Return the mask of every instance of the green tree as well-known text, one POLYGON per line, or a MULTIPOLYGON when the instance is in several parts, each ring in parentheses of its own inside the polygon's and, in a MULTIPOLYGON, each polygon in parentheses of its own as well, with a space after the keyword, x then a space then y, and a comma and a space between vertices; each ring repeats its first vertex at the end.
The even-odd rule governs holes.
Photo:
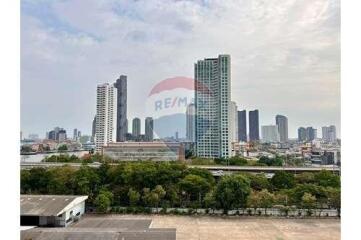
POLYGON ((295 183, 294 175, 290 173, 288 173, 284 171, 279 171, 275 173, 271 180, 271 182, 274 188, 277 189, 288 189, 294 187, 295 183))
POLYGON ((95 169, 85 165, 79 168, 75 175, 75 188, 76 194, 80 194, 89 195, 90 200, 92 200, 93 194, 97 192, 99 186, 100 180, 98 175, 95 169))
POLYGON ((260 197, 257 191, 251 191, 250 195, 248 197, 247 202, 247 206, 253 208, 254 208, 255 213, 257 210, 257 208, 259 208, 261 204, 260 203, 260 197))
POLYGON ((319 185, 324 187, 328 187, 339 188, 341 185, 340 178, 339 176, 332 173, 332 172, 325 170, 323 170, 315 174, 315 182, 319 185))
POLYGON ((289 190, 290 201, 294 204, 299 205, 297 206, 302 206, 302 198, 305 193, 309 193, 315 196, 318 200, 319 204, 327 202, 327 196, 324 188, 320 186, 318 186, 314 184, 299 184, 294 188, 289 190))
POLYGON ((72 167, 68 166, 62 166, 64 167, 60 167, 49 169, 48 171, 51 177, 48 183, 48 193, 51 194, 74 194, 74 183, 75 179, 74 178, 76 171, 77 170, 72 167))
POLYGON ((224 209, 225 212, 231 209, 238 208, 242 207, 246 205, 247 198, 251 191, 250 184, 250 180, 243 175, 231 175, 227 176, 223 176, 216 186, 215 193, 215 200, 218 207, 224 209))
POLYGON ((148 188, 144 188, 143 191, 143 197, 142 197, 144 202, 147 206, 156 207, 158 207, 160 199, 158 194, 153 191, 149 191, 151 190, 148 188))
POLYGON ((232 157, 228 159, 229 165, 234 166, 244 166, 248 165, 248 163, 247 159, 241 158, 243 157, 235 156, 233 157, 232 157))
POLYGON ((267 189, 264 189, 257 194, 259 194, 260 204, 261 207, 264 208, 265 214, 266 216, 267 212, 267 208, 271 208, 275 201, 275 197, 274 194, 270 193, 267 189))
POLYGON ((213 210, 216 206, 216 203, 214 195, 214 193, 215 192, 211 191, 207 193, 204 198, 204 204, 206 208, 213 208, 213 210))
POLYGON ((19 191, 23 194, 31 192, 31 188, 30 181, 31 174, 30 174, 29 170, 21 170, 20 177, 20 184, 21 190, 19 191))
POLYGON ((302 197, 302 207, 308 210, 308 214, 311 215, 311 209, 313 209, 317 206, 316 205, 317 200, 315 196, 309 193, 304 193, 304 195, 302 197))
POLYGON ((330 187, 326 190, 329 203, 329 206, 333 208, 337 209, 338 215, 339 216, 340 216, 341 210, 341 192, 340 188, 330 188, 330 187))
POLYGON ((197 168, 189 168, 185 170, 185 174, 188 175, 196 175, 201 177, 205 179, 206 179, 207 182, 212 185, 216 182, 215 181, 214 177, 211 172, 205 169, 197 168))
POLYGON ((179 185, 180 189, 186 193, 187 199, 188 201, 197 200, 197 198, 200 204, 202 200, 202 199, 206 193, 210 190, 211 186, 209 182, 204 178, 200 176, 191 174, 190 174, 186 176, 179 182, 179 185))
POLYGON ((68 149, 67 145, 65 144, 63 144, 59 146, 58 149, 60 151, 67 151, 68 149))
POLYGON ((296 183, 301 184, 314 184, 315 182, 315 178, 314 173, 306 172, 302 172, 304 173, 297 174, 295 177, 295 179, 296 183))
POLYGON ((136 206, 140 199, 140 195, 139 192, 136 191, 131 188, 130 188, 128 192, 128 196, 130 205, 132 206, 136 206))
POLYGON ((270 158, 266 156, 261 156, 259 160, 258 159, 258 163, 267 165, 268 166, 282 166, 284 161, 283 162, 283 158, 279 156, 273 157, 275 158, 270 158))
POLYGON ((103 213, 107 212, 112 203, 113 198, 113 194, 110 191, 106 190, 101 190, 95 199, 94 203, 96 207, 98 212, 103 212, 103 213))
MULTIPOLYGON (((27 177, 26 182, 22 180, 22 184, 26 184, 28 188, 28 193, 45 194, 49 193, 48 192, 48 185, 51 179, 51 176, 49 172, 44 168, 33 168, 29 170, 25 170, 25 171, 29 171, 29 175, 27 177)), ((22 176, 25 177, 25 174, 22 176)))
POLYGON ((271 185, 269 181, 264 174, 260 174, 252 175, 254 174, 250 174, 247 176, 250 180, 251 188, 254 190, 259 191, 263 189, 271 189, 271 185))

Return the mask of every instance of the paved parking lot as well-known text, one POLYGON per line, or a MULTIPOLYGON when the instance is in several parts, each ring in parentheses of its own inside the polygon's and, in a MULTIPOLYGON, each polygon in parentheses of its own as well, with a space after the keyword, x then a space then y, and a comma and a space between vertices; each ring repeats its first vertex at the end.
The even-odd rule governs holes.
POLYGON ((205 217, 183 216, 173 216, 147 215, 143 216, 137 215, 116 215, 115 218, 140 218, 145 219, 150 218, 153 220, 150 228, 176 228, 177 240, 216 240, 225 239, 229 240, 233 239, 252 240, 336 240, 340 239, 340 219, 286 219, 264 218, 243 217, 239 218, 205 217))

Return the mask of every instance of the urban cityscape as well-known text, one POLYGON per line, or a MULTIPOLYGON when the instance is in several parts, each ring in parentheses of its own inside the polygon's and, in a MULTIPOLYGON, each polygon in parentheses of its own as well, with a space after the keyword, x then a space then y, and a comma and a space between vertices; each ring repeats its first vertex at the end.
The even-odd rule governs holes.
POLYGON ((22 159, 26 162, 27 157, 32 154, 52 152, 64 148, 69 151, 88 151, 112 156, 113 160, 154 160, 159 161, 182 160, 194 158, 228 158, 239 156, 252 160, 264 156, 273 158, 279 155, 288 157, 298 166, 341 166, 341 156, 340 152, 341 140, 337 137, 335 125, 321 127, 322 135, 318 135, 317 129, 310 126, 298 128, 298 139, 290 139, 288 135, 288 117, 280 114, 275 115, 274 122, 267 125, 259 126, 260 110, 248 110, 248 119, 246 110, 238 110, 237 103, 231 100, 230 92, 231 86, 231 76, 230 72, 231 60, 230 55, 220 55, 216 58, 207 58, 203 60, 198 60, 195 65, 194 96, 194 101, 186 106, 186 112, 182 115, 185 119, 186 138, 179 138, 177 132, 172 136, 165 138, 155 138, 154 122, 158 121, 151 116, 142 119, 136 117, 128 121, 127 114, 127 75, 122 75, 112 83, 99 84, 96 88, 96 114, 92 122, 92 135, 82 135, 80 130, 74 128, 72 136, 68 136, 66 130, 60 127, 56 127, 45 134, 45 138, 41 138, 35 134, 30 134, 24 139, 21 132, 21 153, 26 157, 22 159), (148 147, 151 152, 141 151, 148 147), (129 122, 131 122, 131 131, 129 131, 129 122), (177 157, 169 157, 173 155, 177 157))
POLYGON ((21 8, 22 86, 20 141, 19 147, 20 159, 20 236, 22 240, 70 239, 167 240, 220 239, 339 240, 341 232, 341 137, 339 113, 339 2, 332 0, 322 0, 318 3, 287 3, 255 1, 89 1, 69 1, 37 2, 22 0, 21 8))

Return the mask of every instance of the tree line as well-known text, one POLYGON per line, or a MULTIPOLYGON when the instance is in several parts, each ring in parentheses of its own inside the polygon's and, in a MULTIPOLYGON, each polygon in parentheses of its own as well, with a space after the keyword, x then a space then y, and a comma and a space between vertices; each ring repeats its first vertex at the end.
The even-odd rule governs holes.
POLYGON ((277 205, 286 211, 292 207, 307 209, 320 208, 337 208, 340 212, 340 177, 328 171, 323 171, 316 173, 303 173, 295 175, 284 171, 276 172, 273 177, 269 179, 263 174, 252 174, 244 173, 228 175, 215 179, 208 170, 188 167, 184 164, 178 163, 131 162, 114 165, 103 164, 98 168, 92 168, 84 164, 79 168, 67 166, 52 168, 33 168, 29 170, 21 170, 21 194, 50 194, 89 195, 88 205, 97 207, 98 211, 105 211, 111 206, 154 207, 160 207, 165 208, 176 207, 218 209, 229 210, 248 207, 266 209, 277 205))

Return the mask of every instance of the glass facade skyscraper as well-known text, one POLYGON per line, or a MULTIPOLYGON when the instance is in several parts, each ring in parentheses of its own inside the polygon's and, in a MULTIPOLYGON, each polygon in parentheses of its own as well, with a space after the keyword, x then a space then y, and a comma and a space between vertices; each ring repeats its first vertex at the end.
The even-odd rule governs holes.
POLYGON ((116 126, 116 141, 118 142, 122 142, 126 140, 126 135, 128 131, 127 126, 127 76, 123 75, 121 75, 116 81, 114 85, 117 90, 117 105, 116 109, 117 113, 116 126))
POLYGON ((257 110, 253 110, 255 111, 249 111, 249 140, 252 141, 257 141, 260 139, 259 134, 259 111, 257 110))
POLYGON ((238 111, 238 140, 242 142, 247 142, 247 127, 246 114, 246 110, 242 110, 244 111, 238 111))
POLYGON ((148 141, 153 141, 153 131, 154 127, 153 118, 151 117, 147 117, 145 120, 145 140, 148 141))
POLYGON ((288 140, 288 120, 286 116, 280 115, 276 115, 276 125, 277 125, 280 138, 280 142, 287 142, 288 140))

